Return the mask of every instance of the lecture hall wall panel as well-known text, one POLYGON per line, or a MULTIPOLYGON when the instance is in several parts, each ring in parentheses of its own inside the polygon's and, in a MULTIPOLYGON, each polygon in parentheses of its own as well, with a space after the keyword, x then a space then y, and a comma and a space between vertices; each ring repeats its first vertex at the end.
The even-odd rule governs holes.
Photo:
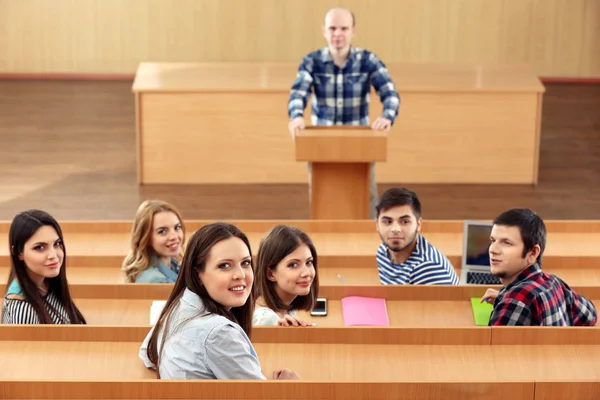
POLYGON ((600 0, 285 0, 0 0, 0 73, 51 73, 132 74, 140 61, 273 61, 298 62, 305 53, 324 44, 321 29, 324 11, 338 4, 351 8, 357 15, 356 45, 372 49, 387 63, 529 63, 543 77, 600 77, 600 0))

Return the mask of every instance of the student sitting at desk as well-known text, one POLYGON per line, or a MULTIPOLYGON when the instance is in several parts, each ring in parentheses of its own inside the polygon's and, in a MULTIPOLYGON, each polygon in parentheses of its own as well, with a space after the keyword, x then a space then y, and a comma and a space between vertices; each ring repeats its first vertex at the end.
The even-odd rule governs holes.
POLYGON ((279 225, 272 228, 261 241, 258 252, 256 266, 256 273, 257 307, 254 312, 253 325, 306 326, 310 325, 296 316, 296 310, 303 310, 310 311, 315 303, 318 293, 317 253, 312 241, 306 233, 297 228, 285 225, 279 225))
POLYGON ((493 222, 489 251, 491 263, 491 274, 500 278, 503 287, 499 292, 490 288, 481 299, 495 305, 488 325, 569 326, 587 326, 596 324, 597 314, 595 307, 591 301, 573 291, 567 284, 557 277, 542 271, 541 263, 546 241, 546 228, 543 219, 530 209, 511 209, 499 215, 493 222))
MULTIPOLYGON (((222 223, 213 223, 202 227, 192 235, 182 262, 180 274, 156 324, 148 334, 141 347, 139 354, 146 367, 156 369, 159 379, 264 379, 256 352, 250 340, 252 326, 251 321, 254 308, 253 284, 254 278, 250 245, 246 235, 233 225, 222 223)), ((284 369, 274 371, 272 379, 299 379, 295 372, 284 369)))
POLYGON ((392 188, 385 192, 381 197, 376 209, 377 220, 376 226, 382 242, 377 251, 376 258, 381 284, 459 284, 459 279, 450 261, 420 234, 422 221, 421 214, 421 204, 416 193, 405 188, 392 188))
POLYGON ((145 283, 172 283, 176 281, 180 266, 180 262, 183 252, 184 238, 185 232, 180 213, 173 205, 162 201, 150 200, 142 203, 137 211, 131 236, 131 250, 123 261, 122 270, 126 273, 126 282, 145 283))
POLYGON ((9 248, 11 259, 11 269, 7 283, 7 288, 4 300, 1 319, 3 324, 86 324, 85 320, 71 298, 66 275, 66 255, 62 231, 57 221, 43 210, 29 210, 17 214, 12 221, 9 231, 9 248))

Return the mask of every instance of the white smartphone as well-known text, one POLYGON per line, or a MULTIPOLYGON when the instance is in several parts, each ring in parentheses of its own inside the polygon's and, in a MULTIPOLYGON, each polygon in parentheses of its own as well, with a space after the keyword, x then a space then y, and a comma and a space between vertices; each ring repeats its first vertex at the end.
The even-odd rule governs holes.
POLYGON ((327 314, 327 299, 325 298, 317 298, 315 306, 313 308, 310 313, 313 316, 326 316, 327 314))

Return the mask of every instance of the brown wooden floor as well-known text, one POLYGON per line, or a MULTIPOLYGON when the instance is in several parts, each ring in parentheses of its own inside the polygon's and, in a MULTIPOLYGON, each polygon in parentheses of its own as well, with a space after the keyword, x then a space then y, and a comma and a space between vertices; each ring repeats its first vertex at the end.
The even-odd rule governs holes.
MULTIPOLYGON (((40 81, 0 81, 0 220, 10 220, 16 212, 29 208, 45 209, 59 219, 132 219, 139 203, 146 198, 158 198, 173 202, 182 210, 186 219, 308 219, 307 185, 269 185, 137 186, 135 172, 134 108, 130 82, 40 81)), ((430 219, 492 218, 499 212, 511 207, 531 207, 548 219, 600 219, 600 85, 555 85, 548 85, 544 101, 540 169, 539 186, 480 185, 406 185, 420 194, 424 209, 424 217, 430 219)), ((381 192, 390 186, 380 185, 381 192)))

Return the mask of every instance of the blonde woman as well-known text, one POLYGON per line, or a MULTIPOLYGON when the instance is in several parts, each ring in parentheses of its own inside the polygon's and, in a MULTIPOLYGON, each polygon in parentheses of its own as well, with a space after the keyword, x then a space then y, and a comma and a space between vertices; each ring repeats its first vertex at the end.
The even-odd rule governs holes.
POLYGON ((182 256, 185 237, 185 231, 181 216, 177 208, 170 204, 159 200, 147 200, 142 203, 138 209, 133 227, 131 238, 131 250, 123 262, 122 269, 125 273, 127 282, 144 283, 172 283, 176 281, 179 271, 182 256))

